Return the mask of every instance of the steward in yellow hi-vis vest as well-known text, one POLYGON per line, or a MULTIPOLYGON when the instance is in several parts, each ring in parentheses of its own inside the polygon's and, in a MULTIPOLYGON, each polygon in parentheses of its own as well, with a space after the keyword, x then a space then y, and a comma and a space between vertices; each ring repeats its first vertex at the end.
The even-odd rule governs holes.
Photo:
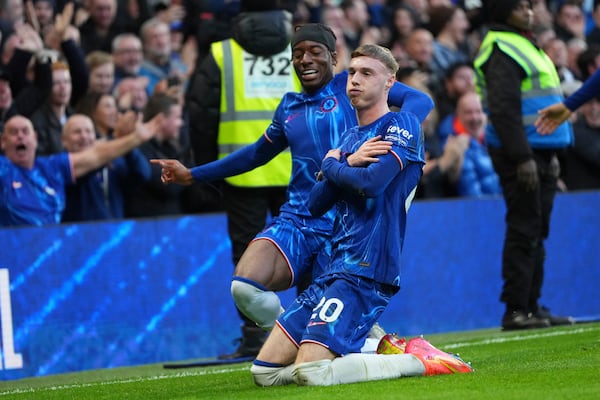
POLYGON ((549 236, 554 202, 559 185, 560 163, 559 154, 572 143, 572 128, 567 121, 551 135, 542 135, 536 129, 535 122, 541 109, 563 100, 558 73, 551 60, 537 44, 532 30, 534 17, 531 0, 487 0, 485 4, 489 30, 483 40, 474 61, 476 73, 476 86, 489 116, 485 139, 493 166, 500 179, 506 212, 504 219, 506 226, 500 259, 502 283, 500 299, 506 306, 500 322, 503 330, 518 330, 572 324, 572 318, 552 314, 546 305, 540 303, 545 273, 546 252, 545 241, 549 236))
MULTIPOLYGON (((480 46, 480 50, 474 61, 478 83, 476 87, 482 99, 484 109, 488 109, 488 97, 495 93, 488 93, 484 75, 481 69, 491 55, 494 46, 498 46, 500 50, 509 56, 526 72, 526 76, 521 82, 521 111, 523 123, 529 145, 533 148, 564 148, 571 144, 573 135, 570 124, 566 123, 559 126, 552 135, 540 135, 535 128, 534 123, 538 116, 538 111, 547 106, 562 101, 563 97, 559 78, 553 63, 543 50, 533 45, 529 39, 518 33, 503 31, 490 30, 486 35, 480 46)), ((502 143, 493 124, 488 124, 486 135, 486 143, 493 147, 501 147, 502 143)))
MULTIPOLYGON (((221 90, 220 117, 218 135, 218 157, 222 158, 235 151, 256 141, 269 125, 282 96, 287 92, 301 92, 301 85, 291 65, 290 57, 291 51, 288 45, 281 53, 269 56, 259 56, 247 53, 233 38, 211 44, 211 52, 221 72, 221 90)), ((230 185, 246 187, 287 186, 291 176, 291 154, 288 149, 263 166, 237 176, 225 178, 230 185)))

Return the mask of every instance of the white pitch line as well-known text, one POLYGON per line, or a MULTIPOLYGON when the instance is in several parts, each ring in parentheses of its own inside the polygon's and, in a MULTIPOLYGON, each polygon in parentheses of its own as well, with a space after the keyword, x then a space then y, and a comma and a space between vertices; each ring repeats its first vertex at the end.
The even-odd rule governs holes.
POLYGON ((592 327, 588 328, 580 328, 568 330, 549 331, 545 331, 538 333, 534 333, 523 335, 500 337, 495 338, 469 342, 461 342, 443 345, 444 349, 449 349, 482 345, 511 342, 522 341, 548 337, 570 335, 600 330, 600 327, 592 327))
MULTIPOLYGON (((238 370, 247 369, 247 366, 240 366, 216 369, 206 369, 200 368, 194 371, 189 371, 170 374, 165 374, 108 381, 78 384, 59 385, 37 388, 17 388, 0 392, 0 396, 47 391, 57 391, 80 388, 116 385, 121 384, 161 380, 195 376, 218 374, 233 372, 238 370)), ((478 341, 453 343, 444 345, 444 349, 451 349, 481 345, 529 340, 547 337, 570 335, 600 330, 598 326, 588 328, 580 328, 568 330, 546 331, 522 335, 492 338, 478 341)))
POLYGON ((130 383, 153 381, 187 377, 228 373, 249 368, 246 366, 235 366, 237 367, 232 367, 216 369, 205 369, 199 368, 194 372, 189 371, 170 374, 164 374, 152 376, 147 376, 98 382, 75 384, 58 385, 36 388, 32 387, 26 388, 17 388, 0 392, 0 396, 4 396, 23 393, 33 393, 47 391, 58 391, 72 389, 114 385, 130 383))

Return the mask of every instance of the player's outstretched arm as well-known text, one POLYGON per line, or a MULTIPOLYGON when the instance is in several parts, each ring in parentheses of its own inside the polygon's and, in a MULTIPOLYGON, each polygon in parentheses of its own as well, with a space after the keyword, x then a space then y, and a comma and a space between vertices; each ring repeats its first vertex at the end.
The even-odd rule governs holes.
POLYGON ((539 133, 543 135, 551 134, 557 127, 568 119, 571 115, 571 111, 562 102, 554 104, 543 109, 538 112, 539 116, 535 123, 536 128, 539 133))
POLYGON ((161 167, 161 180, 164 184, 175 183, 183 185, 191 185, 193 182, 193 178, 190 170, 177 160, 173 159, 151 159, 150 162, 161 167))
POLYGON ((143 143, 155 136, 165 115, 161 113, 145 123, 142 123, 141 114, 137 119, 134 132, 123 135, 113 140, 103 141, 98 141, 92 146, 80 152, 69 153, 72 165, 74 177, 79 177, 117 158, 126 154, 143 143))

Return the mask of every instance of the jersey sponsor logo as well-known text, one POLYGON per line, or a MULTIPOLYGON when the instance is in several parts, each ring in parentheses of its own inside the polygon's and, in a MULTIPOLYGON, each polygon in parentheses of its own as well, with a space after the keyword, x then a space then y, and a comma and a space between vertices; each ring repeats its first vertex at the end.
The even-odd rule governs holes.
POLYGON ((404 128, 394 125, 388 127, 385 135, 384 140, 389 141, 393 141, 398 142, 402 146, 407 146, 408 140, 412 139, 414 135, 404 128))
POLYGON ((334 97, 330 97, 325 99, 324 100, 321 104, 321 111, 326 112, 330 112, 336 108, 338 103, 337 99, 334 97))
POLYGON ((19 189, 23 186, 21 182, 15 181, 13 181, 12 184, 13 189, 19 189))

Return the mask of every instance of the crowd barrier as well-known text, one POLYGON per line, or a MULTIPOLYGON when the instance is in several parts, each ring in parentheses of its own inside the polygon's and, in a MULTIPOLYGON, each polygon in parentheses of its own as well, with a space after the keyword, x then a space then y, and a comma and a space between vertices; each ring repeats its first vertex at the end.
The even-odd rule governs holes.
MULTIPOLYGON (((233 270, 224 214, 209 214, 145 220, 132 220, 6 229, 0 229, 0 310, 1 334, 0 381, 91 369, 176 361, 215 356, 233 350, 240 323, 229 293, 230 276, 233 270)), ((379 321, 386 330, 411 335, 499 327, 503 306, 498 299, 501 286, 500 264, 504 229, 504 203, 500 198, 480 200, 415 201, 410 212, 404 250, 402 288, 379 321)), ((597 290, 600 274, 597 252, 600 242, 600 191, 558 195, 555 205, 550 239, 546 243, 548 260, 542 301, 556 312, 578 316, 600 314, 600 297, 597 290)), ((281 294, 285 306, 296 294, 291 290, 281 294)))

